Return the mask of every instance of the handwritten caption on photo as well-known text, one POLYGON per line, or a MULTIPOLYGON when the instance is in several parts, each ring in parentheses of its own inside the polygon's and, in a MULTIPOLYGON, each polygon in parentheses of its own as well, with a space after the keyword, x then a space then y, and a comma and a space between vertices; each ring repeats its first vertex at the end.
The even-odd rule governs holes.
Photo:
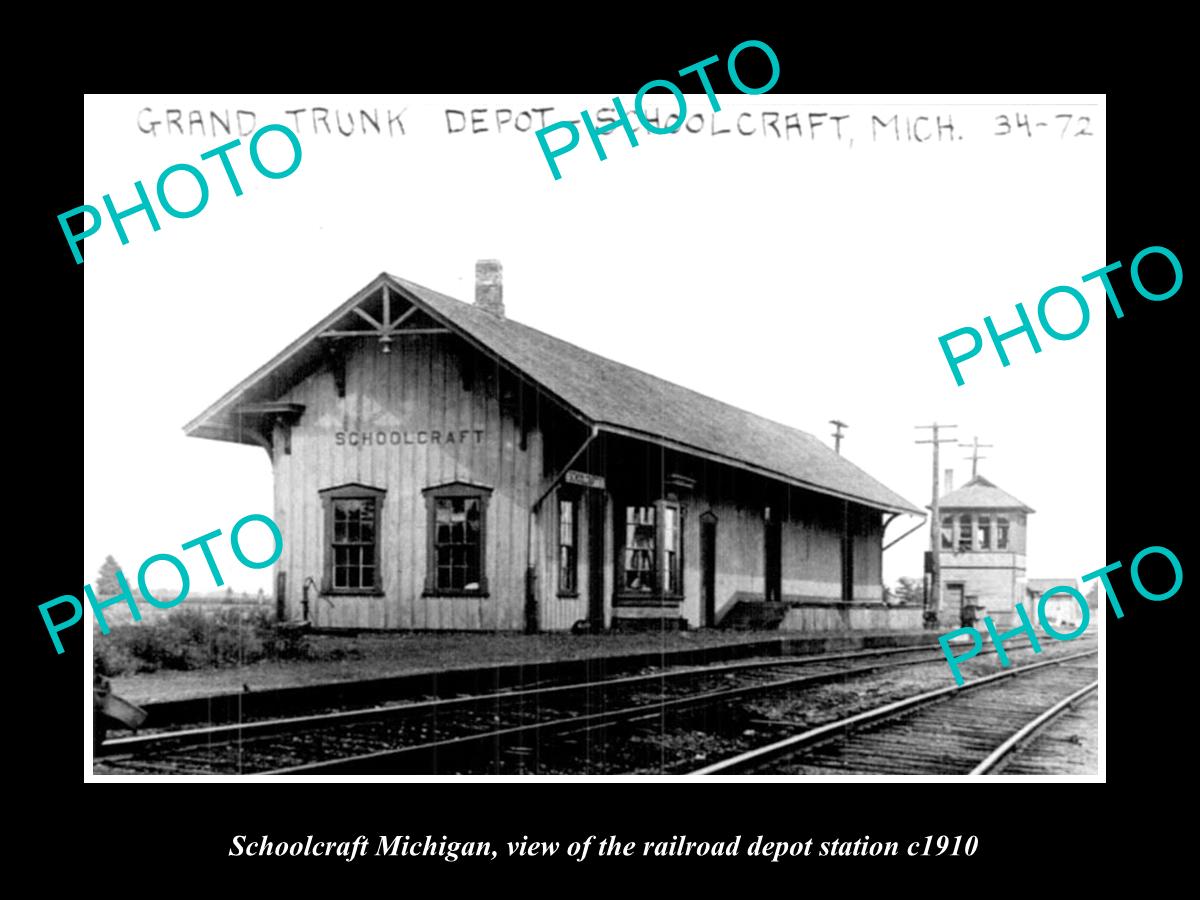
MULTIPOLYGON (((687 103, 679 87, 669 80, 657 79, 645 83, 635 95, 634 110, 643 127, 649 132, 659 135, 673 133, 682 127, 687 116, 687 103), (673 124, 659 125, 647 118, 644 108, 645 95, 653 88, 664 88, 672 94, 678 106, 678 113, 673 124)), ((747 40, 736 46, 731 52, 727 61, 727 70, 731 81, 742 94, 755 95, 766 93, 777 83, 780 73, 778 56, 766 43, 756 40, 747 40), (771 76, 764 85, 754 88, 747 85, 739 75, 736 62, 738 55, 750 48, 756 48, 764 53, 771 66, 771 76)), ((574 149, 579 144, 579 132, 573 122, 560 121, 538 130, 536 137, 555 180, 562 177, 556 158, 574 149), (565 145, 552 150, 545 137, 558 129, 566 129, 571 134, 565 145)), ((582 121, 600 161, 605 161, 607 156, 599 137, 619 127, 623 128, 633 148, 639 145, 631 122, 620 98, 613 97, 616 120, 597 128, 587 110, 580 111, 582 121)), ((706 71, 707 67, 719 62, 719 57, 714 55, 677 71, 680 76, 695 73, 700 80, 714 113, 720 111, 721 107, 706 71)))

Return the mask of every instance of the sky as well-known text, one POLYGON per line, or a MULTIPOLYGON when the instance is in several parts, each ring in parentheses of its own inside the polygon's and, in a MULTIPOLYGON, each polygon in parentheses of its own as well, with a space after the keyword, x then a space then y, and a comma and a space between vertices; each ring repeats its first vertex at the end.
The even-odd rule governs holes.
MULTIPOLYGON (((847 422, 844 456, 921 508, 931 501, 931 450, 914 426, 936 421, 958 425, 949 435, 991 444, 979 472, 1030 506, 1028 576, 1077 576, 1105 565, 1105 339, 1104 288, 1081 278, 1105 263, 1105 117, 1103 96, 1030 97, 722 95, 716 115, 703 95, 687 95, 686 126, 673 135, 639 133, 635 148, 620 129, 601 138, 608 158, 600 162, 582 128, 578 147, 556 159, 563 177, 555 181, 534 135, 538 127, 613 105, 604 95, 428 95, 86 96, 84 202, 103 210, 106 193, 119 211, 138 203, 133 182, 141 179, 160 219, 157 232, 140 212, 123 220, 130 243, 122 245, 110 218, 85 243, 85 470, 83 580, 91 581, 108 553, 129 573, 148 557, 220 528, 224 536, 212 544, 218 566, 233 590, 272 590, 270 570, 250 570, 236 562, 226 541, 234 523, 248 514, 273 512, 271 466, 261 448, 184 437, 182 426, 382 271, 470 301, 477 258, 502 260, 506 315, 565 340, 832 442, 830 418, 847 422), (990 344, 963 366, 965 385, 956 386, 937 338, 962 327, 1016 328, 1018 301, 1034 321, 1043 351, 1036 355, 1023 335, 1004 342, 1012 363, 1003 368, 990 344), (1035 324, 1038 300, 1059 284, 1080 290, 1093 313, 1088 328, 1074 341, 1053 341, 1035 324), (247 153, 251 129, 276 122, 294 129, 301 145, 300 166, 284 179, 260 176, 247 153), (154 195, 160 172, 181 162, 200 168, 210 189, 207 205, 190 219, 166 216, 154 195), (237 109, 246 134, 228 154, 244 193, 236 197, 218 161, 200 155, 231 140, 210 113, 238 128, 237 109)), ((920 573, 929 529, 923 529, 884 553, 885 582, 920 573)), ((293 158, 283 135, 268 132, 258 146, 264 166, 281 171, 293 158)), ((168 200, 182 211, 196 205, 200 191, 185 171, 166 181, 168 200)), ((1080 322, 1074 302, 1060 295, 1047 306, 1050 324, 1067 333, 1080 322)), ((961 486, 971 475, 964 449, 944 444, 942 462, 961 486)), ((195 592, 215 589, 197 550, 185 552, 195 592)), ((269 535, 247 529, 245 547, 252 559, 269 553, 269 535)), ((903 516, 888 528, 888 541, 919 521, 903 516)), ((152 571, 150 584, 175 584, 165 565, 152 571)), ((648 103, 666 120, 674 101, 648 103)), ((556 148, 567 134, 560 129, 546 138, 556 148)))

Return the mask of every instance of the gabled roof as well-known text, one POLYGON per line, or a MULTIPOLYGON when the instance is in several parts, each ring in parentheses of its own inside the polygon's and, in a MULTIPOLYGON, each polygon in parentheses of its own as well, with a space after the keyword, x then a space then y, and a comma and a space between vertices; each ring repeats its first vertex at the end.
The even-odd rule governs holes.
POLYGON ((1019 500, 996 486, 981 475, 977 475, 961 487, 947 494, 939 500, 939 505, 942 510, 951 509, 979 509, 1018 510, 1031 513, 1036 511, 1019 500))
POLYGON ((313 365, 317 355, 310 348, 321 334, 384 285, 446 327, 516 369, 585 420, 604 431, 635 437, 738 466, 790 483, 890 511, 920 514, 920 510, 808 433, 780 424, 588 351, 530 327, 413 283, 384 273, 186 426, 187 435, 234 440, 233 409, 245 400, 262 400, 266 384, 287 382, 285 369, 313 365))

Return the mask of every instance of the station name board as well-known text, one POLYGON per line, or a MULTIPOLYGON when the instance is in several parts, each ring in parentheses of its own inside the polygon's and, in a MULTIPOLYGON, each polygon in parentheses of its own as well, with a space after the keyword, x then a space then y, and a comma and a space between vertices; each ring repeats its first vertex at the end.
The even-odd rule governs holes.
POLYGON ((445 445, 472 443, 481 444, 485 433, 483 429, 463 429, 456 431, 423 430, 419 431, 339 431, 334 434, 335 446, 364 446, 434 444, 445 445))
POLYGON ((604 490, 606 486, 605 477, 575 470, 568 470, 565 475, 564 479, 566 483, 604 490))

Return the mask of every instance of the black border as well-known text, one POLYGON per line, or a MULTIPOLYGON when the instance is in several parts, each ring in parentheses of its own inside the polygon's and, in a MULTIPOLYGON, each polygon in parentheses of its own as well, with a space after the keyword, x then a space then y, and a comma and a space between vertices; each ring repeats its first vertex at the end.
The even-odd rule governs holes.
MULTIPOLYGON (((1117 823, 1093 787, 956 784, 562 784, 232 785, 83 785, 78 707, 86 688, 80 669, 82 628, 65 633, 62 658, 49 647, 36 603, 79 590, 74 556, 50 540, 19 543, 18 590, 28 654, 10 688, 20 695, 21 781, 37 790, 29 826, 49 855, 75 834, 91 860, 135 870, 139 879, 196 872, 196 883, 281 885, 283 876, 302 878, 307 886, 344 884, 348 872, 387 873, 389 890, 404 886, 415 865, 439 878, 558 877, 566 868, 631 889, 629 865, 672 880, 635 883, 654 891, 670 891, 682 875, 705 879, 733 864, 752 888, 780 878, 797 890, 811 877, 845 879, 909 872, 931 888, 963 874, 962 890, 1021 871, 1029 879, 1014 889, 1033 889, 1033 871, 1065 879, 1064 860, 1088 859, 1117 823), (352 838, 359 834, 440 834, 500 842, 520 835, 552 840, 616 833, 626 840, 660 839, 685 832, 691 839, 728 839, 734 834, 782 837, 915 839, 927 834, 978 834, 981 848, 974 858, 912 863, 880 859, 794 860, 774 865, 755 860, 514 860, 481 867, 424 860, 231 859, 227 855, 232 834, 352 838)), ((1072 442, 1080 453, 1107 452, 1108 559, 1126 564, 1112 579, 1126 611, 1122 620, 1107 612, 1107 778, 1150 796, 1189 766, 1181 733, 1170 727, 1182 697, 1183 655, 1169 638, 1186 633, 1183 592, 1159 604, 1139 599, 1128 580, 1128 563, 1145 545, 1169 546, 1188 570, 1182 518, 1188 492, 1187 443, 1176 430, 1187 425, 1185 291, 1160 304, 1140 300, 1128 282, 1128 261, 1146 245, 1169 246, 1187 269, 1182 227, 1187 150, 1177 98, 1149 87, 1107 97, 1108 255, 1095 266, 1121 259, 1127 268, 1113 276, 1127 315, 1119 322, 1108 312, 1108 434, 1087 421, 1067 421, 1047 441, 1072 442)), ((783 75, 773 92, 927 90, 955 82, 954 64, 969 52, 928 37, 919 52, 931 53, 924 85, 844 74, 880 47, 813 30, 746 28, 740 37, 613 29, 525 43, 489 36, 484 22, 465 40, 453 33, 427 42, 413 39, 371 79, 393 91, 436 82, 439 91, 478 90, 477 73, 486 72, 491 91, 629 93, 642 83, 755 36, 779 53, 783 75), (845 52, 836 69, 811 56, 817 42, 837 40, 845 52)), ((23 487, 51 494, 30 501, 28 532, 58 537, 76 495, 77 452, 95 442, 136 440, 137 416, 113 398, 111 428, 106 434, 71 434, 83 356, 75 353, 73 304, 83 301, 83 267, 73 265, 54 216, 82 202, 71 178, 81 144, 80 93, 65 91, 42 102, 57 112, 39 124, 39 178, 29 178, 35 246, 43 261, 29 291, 47 302, 11 304, 11 334, 37 337, 10 344, 18 434, 9 437, 46 474, 23 487), (46 303, 66 307, 47 328, 46 303), (33 345, 54 350, 31 357, 33 345)), ((1171 825, 1153 817, 1121 830, 1129 848, 1150 849, 1171 825)), ((970 49, 988 59, 1014 54, 1015 33, 970 49)), ((881 57, 880 72, 902 65, 881 57)))

